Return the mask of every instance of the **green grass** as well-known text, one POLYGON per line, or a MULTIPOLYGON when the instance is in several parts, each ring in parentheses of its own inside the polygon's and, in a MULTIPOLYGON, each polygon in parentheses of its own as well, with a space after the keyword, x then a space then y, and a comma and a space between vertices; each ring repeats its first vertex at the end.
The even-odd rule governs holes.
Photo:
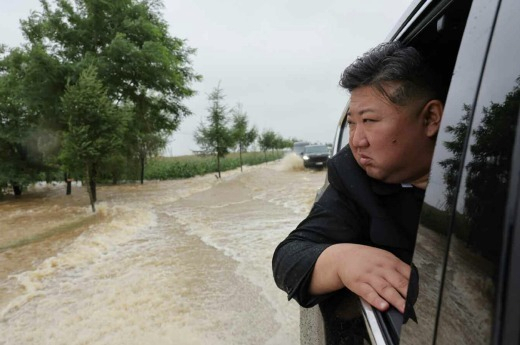
MULTIPOLYGON (((145 168, 145 180, 162 180, 187 178, 210 173, 217 172, 217 160, 215 156, 194 156, 166 157, 158 157, 149 160, 145 168)), ((243 166, 263 164, 266 160, 271 161, 279 159, 283 156, 283 152, 278 151, 268 152, 265 157, 263 152, 248 152, 242 154, 243 166)), ((221 159, 221 172, 238 168, 240 167, 240 159, 238 153, 230 153, 221 159)))

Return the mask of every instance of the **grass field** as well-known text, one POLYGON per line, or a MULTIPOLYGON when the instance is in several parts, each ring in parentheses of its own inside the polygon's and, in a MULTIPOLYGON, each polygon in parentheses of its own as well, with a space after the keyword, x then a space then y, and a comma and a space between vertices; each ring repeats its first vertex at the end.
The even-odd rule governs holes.
MULTIPOLYGON (((158 157, 149 160, 145 168, 145 180, 161 180, 187 178, 199 175, 209 174, 207 173, 217 172, 217 160, 215 156, 211 156, 189 155, 191 156, 167 157, 158 157)), ((275 151, 273 152, 267 152, 264 156, 264 152, 252 152, 242 153, 243 165, 256 165, 282 158, 284 154, 282 151, 275 151)), ((238 153, 230 153, 221 159, 221 171, 225 171, 235 169, 240 167, 240 159, 238 153)))

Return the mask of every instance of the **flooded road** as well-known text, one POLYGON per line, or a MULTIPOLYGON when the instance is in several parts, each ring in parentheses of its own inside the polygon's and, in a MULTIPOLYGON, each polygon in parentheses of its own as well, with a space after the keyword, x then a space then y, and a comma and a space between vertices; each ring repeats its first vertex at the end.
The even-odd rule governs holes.
POLYGON ((0 344, 291 344, 299 344, 299 311, 296 302, 287 302, 286 295, 275 286, 271 271, 271 257, 275 247, 306 215, 313 201, 315 192, 324 183, 325 171, 304 171, 289 157, 277 162, 224 173, 220 181, 212 175, 173 181, 147 182, 143 185, 126 185, 99 187, 96 215, 90 212, 86 192, 79 187, 74 187, 72 196, 65 196, 63 187, 40 187, 20 199, 0 202, 0 340, 0 344))

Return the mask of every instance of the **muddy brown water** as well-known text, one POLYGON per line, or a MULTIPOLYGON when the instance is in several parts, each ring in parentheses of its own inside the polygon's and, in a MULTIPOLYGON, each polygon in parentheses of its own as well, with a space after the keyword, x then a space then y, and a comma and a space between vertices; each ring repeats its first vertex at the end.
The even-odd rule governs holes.
POLYGON ((98 210, 94 215, 90 210, 86 193, 80 186, 74 186, 72 196, 64 196, 64 186, 34 186, 23 198, 0 200, 0 344, 290 344, 299 344, 298 306, 274 285, 271 270, 271 259, 274 248, 298 223, 308 212, 317 190, 325 181, 325 171, 303 170, 298 157, 289 155, 281 161, 224 173, 221 181, 210 175, 175 181, 149 181, 142 185, 101 186, 98 191, 98 210))

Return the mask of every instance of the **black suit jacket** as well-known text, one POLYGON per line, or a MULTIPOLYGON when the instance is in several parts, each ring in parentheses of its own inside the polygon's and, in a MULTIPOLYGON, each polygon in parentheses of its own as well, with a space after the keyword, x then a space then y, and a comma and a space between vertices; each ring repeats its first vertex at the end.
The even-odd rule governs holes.
POLYGON ((280 288, 288 293, 288 299, 295 298, 302 307, 311 307, 331 295, 315 296, 309 295, 308 290, 313 268, 319 256, 328 246, 338 243, 355 243, 369 245, 388 250, 405 262, 410 263, 415 240, 421 206, 424 196, 424 191, 413 187, 404 187, 399 184, 387 184, 370 178, 355 160, 350 149, 346 147, 328 161, 328 175, 329 185, 321 197, 313 206, 309 214, 286 239, 279 244, 273 255, 273 270, 275 281, 280 288))

